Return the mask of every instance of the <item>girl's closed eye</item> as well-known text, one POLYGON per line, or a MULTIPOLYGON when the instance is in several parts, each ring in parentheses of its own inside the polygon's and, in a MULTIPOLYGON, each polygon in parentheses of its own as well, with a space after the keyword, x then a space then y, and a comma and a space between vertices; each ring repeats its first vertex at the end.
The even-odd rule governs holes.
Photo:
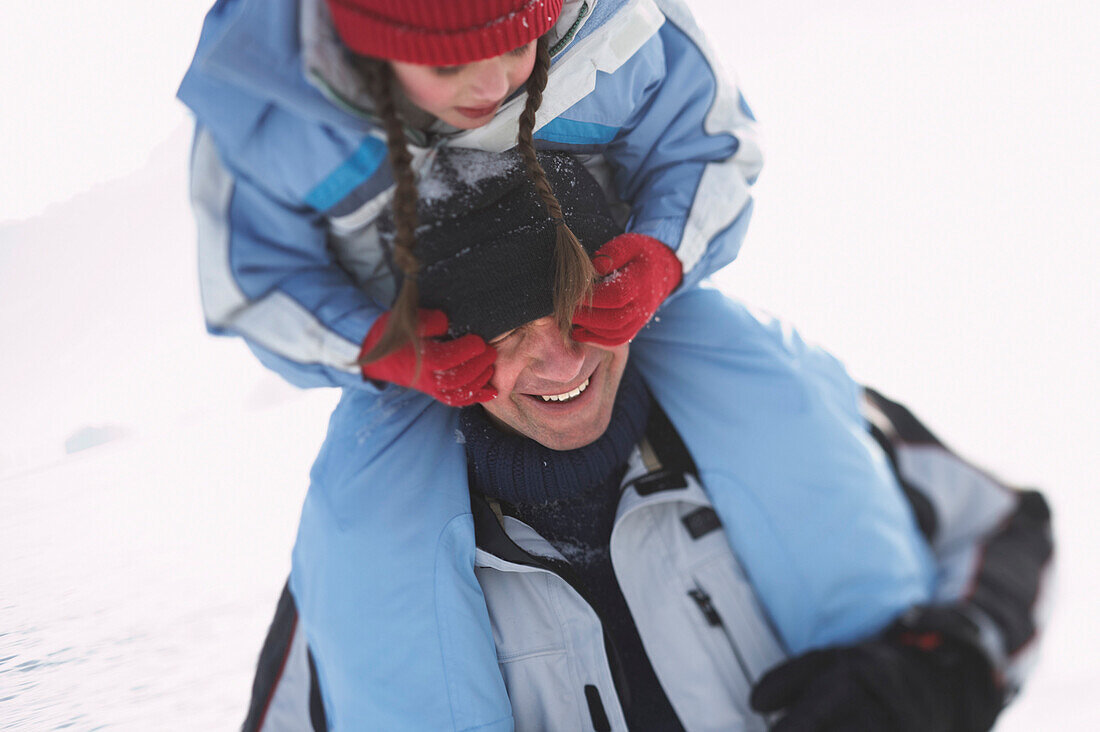
POLYGON ((437 76, 444 77, 457 75, 459 73, 467 66, 464 65, 457 65, 453 66, 442 66, 432 67, 432 72, 437 76))

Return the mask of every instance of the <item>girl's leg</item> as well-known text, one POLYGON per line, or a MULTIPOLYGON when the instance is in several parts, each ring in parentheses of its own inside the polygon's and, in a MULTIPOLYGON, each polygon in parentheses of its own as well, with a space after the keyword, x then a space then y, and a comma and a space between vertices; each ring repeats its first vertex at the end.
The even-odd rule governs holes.
POLYGON ((862 388, 849 377, 842 364, 824 350, 804 343, 795 331, 773 319, 761 319, 714 289, 696 288, 671 299, 633 342, 630 356, 640 368, 653 395, 672 420, 697 464, 701 479, 758 594, 790 651, 851 641, 881 629, 905 608, 930 598, 934 571, 932 556, 883 452, 869 435, 860 407, 862 388))
POLYGON ((327 714, 341 729, 406 729, 411 719, 422 729, 463 729, 511 719, 507 697, 499 671, 487 611, 473 570, 475 547, 467 484, 465 452, 457 436, 457 412, 415 391, 389 388, 380 397, 347 389, 332 417, 325 442, 313 469, 294 551, 290 585, 316 665, 327 714))

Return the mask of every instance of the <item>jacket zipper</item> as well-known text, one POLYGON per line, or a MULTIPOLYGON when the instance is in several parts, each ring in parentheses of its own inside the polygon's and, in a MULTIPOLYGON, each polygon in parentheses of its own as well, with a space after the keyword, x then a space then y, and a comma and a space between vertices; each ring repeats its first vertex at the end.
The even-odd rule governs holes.
POLYGON ((751 673, 737 643, 715 607, 709 594, 696 582, 696 586, 688 591, 688 595, 695 601, 709 626, 720 628, 727 640, 743 675, 749 683, 750 689, 755 686, 756 680, 751 673))
MULTIPOLYGON (((755 687, 757 679, 752 675, 738 645, 715 607, 709 594, 696 582, 695 587, 689 590, 688 594, 696 603, 708 624, 713 627, 719 627, 725 636, 740 669, 748 683, 750 692, 755 687)), ((779 713, 762 716, 766 729, 771 730, 779 716, 779 713)))

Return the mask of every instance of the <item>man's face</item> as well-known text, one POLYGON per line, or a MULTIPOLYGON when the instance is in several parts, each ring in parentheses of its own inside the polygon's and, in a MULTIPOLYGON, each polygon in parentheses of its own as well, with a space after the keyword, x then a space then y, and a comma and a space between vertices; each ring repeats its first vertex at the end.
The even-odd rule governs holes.
POLYGON ((603 434, 609 423, 618 387, 629 354, 629 345, 625 344, 611 348, 563 340, 554 318, 546 317, 529 323, 493 340, 492 345, 499 351, 491 384, 498 390, 497 398, 483 405, 493 422, 508 431, 518 433, 555 450, 567 450, 590 444, 603 434))

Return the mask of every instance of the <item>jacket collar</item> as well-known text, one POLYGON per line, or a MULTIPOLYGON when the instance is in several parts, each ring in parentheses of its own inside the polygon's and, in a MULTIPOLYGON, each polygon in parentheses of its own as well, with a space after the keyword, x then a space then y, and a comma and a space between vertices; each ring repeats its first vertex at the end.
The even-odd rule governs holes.
MULTIPOLYGON (((685 502, 708 508, 712 505, 696 476, 696 469, 690 453, 664 411, 653 401, 644 437, 629 455, 627 471, 623 476, 620 499, 615 518, 616 526, 629 513, 646 506, 668 502, 685 502)), ((470 489, 476 544, 479 550, 512 564, 530 568, 545 569, 543 557, 562 560, 560 553, 533 529, 516 518, 502 514, 499 503, 470 489)), ((468 466, 470 486, 476 485, 472 466, 468 466)))

